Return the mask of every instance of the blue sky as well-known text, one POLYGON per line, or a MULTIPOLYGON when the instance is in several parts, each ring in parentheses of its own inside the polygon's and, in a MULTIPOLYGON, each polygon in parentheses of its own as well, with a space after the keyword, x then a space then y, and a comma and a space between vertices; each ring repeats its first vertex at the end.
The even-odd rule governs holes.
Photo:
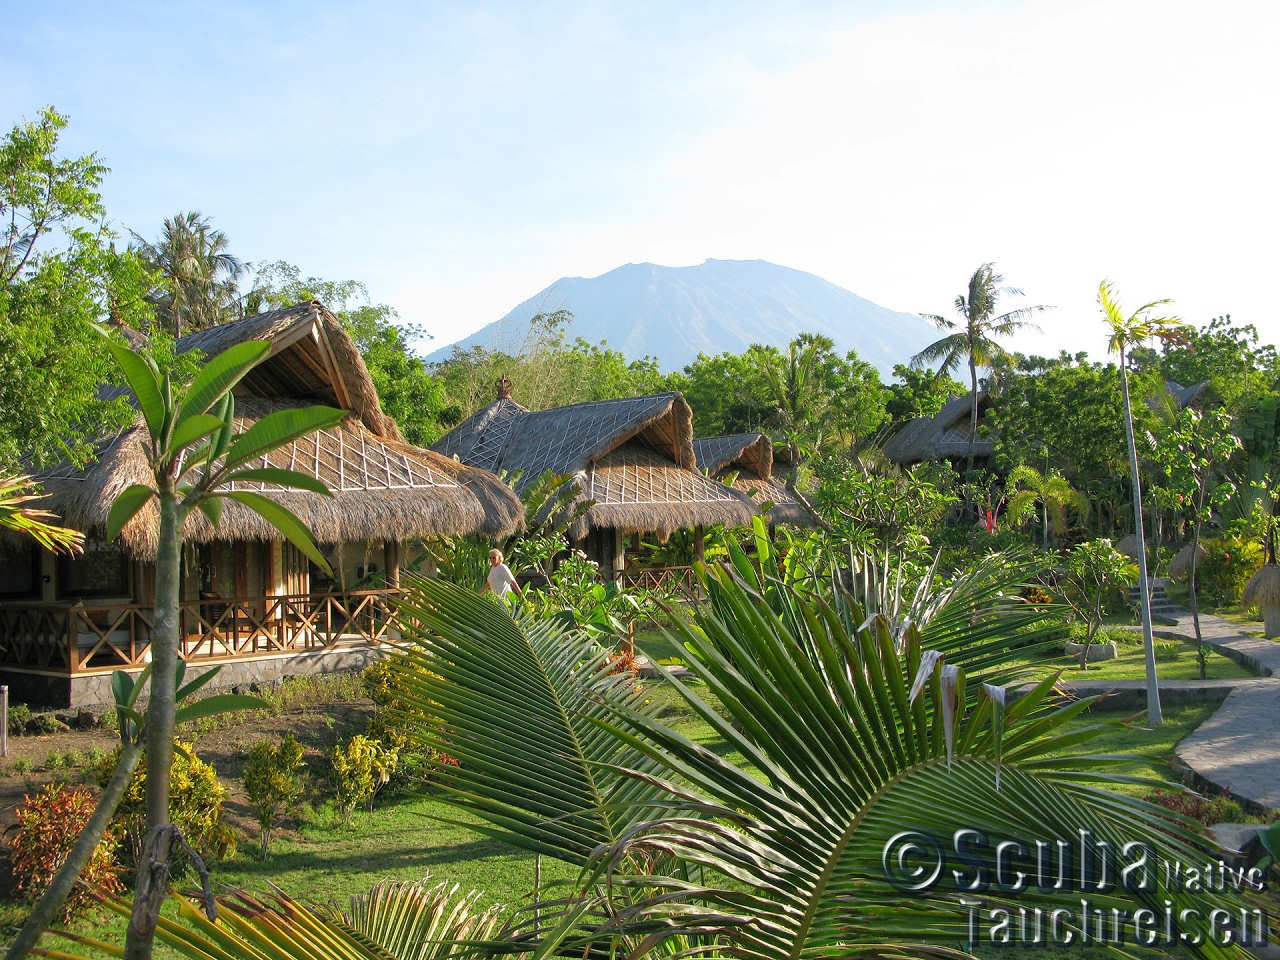
POLYGON ((1065 2, 768 4, 72 3, 52 1, 11 10, 0 65, 0 119, 7 123, 50 103, 72 116, 68 149, 98 151, 112 167, 104 193, 116 223, 152 236, 165 215, 196 208, 212 216, 244 259, 293 261, 310 274, 366 281, 374 295, 446 343, 487 323, 560 276, 600 274, 624 262, 695 263, 709 257, 766 259, 813 272, 894 309, 944 312, 974 266, 990 258, 1035 301, 1059 306, 1024 349, 1102 349, 1103 338, 1092 300, 1099 279, 1112 277, 1129 303, 1165 296, 1196 323, 1225 311, 1280 340, 1272 281, 1280 208, 1274 99, 1280 87, 1280 11, 1271 3, 1122 0, 1065 2))

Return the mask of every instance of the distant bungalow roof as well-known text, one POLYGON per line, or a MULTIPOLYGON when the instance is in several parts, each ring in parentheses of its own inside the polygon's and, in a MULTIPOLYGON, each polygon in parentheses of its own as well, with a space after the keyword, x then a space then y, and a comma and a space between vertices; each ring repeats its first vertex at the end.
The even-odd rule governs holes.
MULTIPOLYGON (((274 410, 317 403, 336 405, 352 413, 340 426, 303 437, 250 465, 287 467, 321 479, 332 490, 331 498, 256 482, 243 487, 265 495, 296 512, 321 542, 400 540, 442 534, 506 534, 522 520, 522 504, 497 477, 405 442, 393 419, 382 411, 374 385, 359 351, 336 317, 314 300, 189 334, 175 342, 179 353, 197 349, 210 358, 237 343, 259 340, 271 343, 271 352, 236 388, 237 429, 242 430, 274 410)), ((108 511, 118 493, 133 483, 149 481, 143 446, 147 434, 140 418, 131 427, 98 443, 97 461, 82 469, 65 463, 36 475, 52 498, 48 505, 73 526, 86 531, 104 529, 108 511)), ((227 502, 216 530, 198 511, 189 518, 183 535, 190 541, 279 539, 279 533, 258 515, 237 502, 227 502)), ((154 557, 158 536, 158 511, 153 502, 126 525, 120 538, 128 551, 143 557, 154 557)), ((121 388, 108 388, 107 395, 127 395, 121 388)))
MULTIPOLYGON (((890 460, 902 465, 923 461, 968 456, 973 395, 967 393, 948 400, 936 416, 915 418, 902 427, 884 446, 884 454, 890 460)), ((990 457, 994 452, 994 439, 979 436, 973 444, 974 456, 980 458, 990 457)), ((991 406, 992 400, 985 391, 979 391, 977 398, 980 424, 982 411, 991 406)))
POLYGON ((504 385, 497 400, 466 419, 432 447, 467 464, 520 475, 515 482, 520 489, 548 472, 574 476, 582 497, 595 503, 570 533, 579 538, 590 527, 611 527, 627 532, 657 532, 664 535, 699 524, 748 524, 755 508, 748 496, 697 473, 692 443, 692 412, 681 394, 673 392, 630 398, 588 402, 533 412, 513 401, 504 385))
POLYGON ((773 474, 775 448, 770 438, 759 432, 695 439, 693 445, 699 468, 712 477, 722 478, 737 470, 734 486, 746 492, 757 504, 772 503, 768 518, 773 522, 805 526, 814 526, 815 518, 786 483, 773 474))

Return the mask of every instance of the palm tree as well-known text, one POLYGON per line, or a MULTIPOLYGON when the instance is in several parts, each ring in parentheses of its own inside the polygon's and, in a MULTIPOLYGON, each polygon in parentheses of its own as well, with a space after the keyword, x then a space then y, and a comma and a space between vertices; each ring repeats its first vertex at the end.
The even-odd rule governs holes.
POLYGON ((938 377, 947 376, 964 361, 968 363, 971 385, 970 433, 967 457, 967 471, 972 471, 978 419, 978 366, 989 367, 1006 354, 996 338, 1007 337, 1024 328, 1031 327, 1030 316, 1049 307, 1040 305, 1023 307, 997 315, 997 303, 1002 295, 1022 296, 1022 290, 1002 285, 1005 278, 995 272, 993 263, 987 262, 980 266, 970 278, 967 293, 956 297, 954 307, 960 319, 956 321, 934 314, 921 315, 948 333, 916 354, 911 361, 912 367, 937 366, 938 377))
POLYGON ((829 365, 834 353, 834 342, 826 336, 806 333, 796 337, 788 344, 785 355, 774 350, 760 351, 761 369, 768 391, 766 401, 773 409, 772 419, 781 429, 790 449, 792 468, 791 483, 795 482, 800 460, 798 455, 801 439, 819 443, 830 412, 832 393, 829 365))
POLYGON ((83 548, 84 536, 80 532, 56 525, 53 521, 57 519, 54 514, 30 505, 45 496, 29 476, 0 476, 0 529, 6 529, 30 537, 47 550, 54 553, 80 553, 83 548))
POLYGON ((1051 530, 1054 536, 1062 536, 1066 529, 1067 510, 1071 509, 1081 516, 1088 513, 1089 503, 1084 494, 1072 487, 1066 479, 1055 470, 1045 475, 1029 465, 1020 465, 1011 470, 1005 483, 1008 499, 1007 516, 1011 523, 1018 524, 1040 504, 1043 527, 1043 547, 1048 549, 1051 530))
POLYGON ((1134 347, 1154 338, 1169 344, 1185 337, 1186 327, 1177 318, 1152 315, 1155 309, 1171 302, 1166 299, 1147 303, 1128 316, 1123 313, 1111 281, 1104 280, 1099 285, 1098 302, 1110 332, 1108 350, 1118 355, 1133 498, 1134 521, 1138 555, 1140 600, 1146 660, 1148 719, 1154 724, 1162 724, 1162 717, 1152 631, 1150 594, 1144 534, 1142 497, 1127 369, 1128 352, 1134 347))
POLYGON ((151 268, 162 275, 165 286, 151 298, 161 322, 176 338, 184 333, 214 325, 224 320, 237 298, 237 283, 246 268, 241 261, 227 252, 229 241, 223 232, 214 228, 209 218, 195 210, 165 219, 160 238, 153 244, 134 234, 137 251, 151 268))

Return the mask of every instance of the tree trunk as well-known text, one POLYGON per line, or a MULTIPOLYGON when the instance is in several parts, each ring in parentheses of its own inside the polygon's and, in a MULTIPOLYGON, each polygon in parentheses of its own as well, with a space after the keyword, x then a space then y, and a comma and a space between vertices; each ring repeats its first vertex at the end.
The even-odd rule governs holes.
POLYGON ((155 602, 151 640, 152 672, 147 717, 146 833, 138 863, 133 909, 127 931, 124 960, 150 960, 155 929, 168 888, 168 862, 173 839, 169 822, 169 788, 176 700, 181 535, 177 497, 170 480, 159 492, 160 525, 155 577, 155 602))
POLYGON ((1128 382, 1125 350, 1120 350, 1120 372, 1125 419, 1126 436, 1132 483, 1133 508, 1140 580, 1139 584, 1140 604, 1145 652, 1147 708, 1149 722, 1159 725, 1163 722, 1159 691, 1152 630, 1150 593, 1143 523, 1143 514, 1140 478, 1133 424, 1131 402, 1128 382))
POLYGON ((972 473, 974 465, 974 453, 978 420, 978 386, 976 372, 976 364, 971 351, 969 358, 969 366, 971 377, 971 399, 970 434, 968 444, 966 474, 972 473))
POLYGON ((54 920, 106 831, 128 785, 141 753, 141 743, 129 743, 124 745, 111 778, 102 793, 88 822, 73 846, 66 860, 35 905, 30 915, 5 955, 5 960, 22 960, 36 944, 40 936, 54 920))

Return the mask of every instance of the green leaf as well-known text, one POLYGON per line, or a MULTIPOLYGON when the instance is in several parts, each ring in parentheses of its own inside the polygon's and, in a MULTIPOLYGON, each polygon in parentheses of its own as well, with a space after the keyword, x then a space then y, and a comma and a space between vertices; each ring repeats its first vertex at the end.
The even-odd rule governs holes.
POLYGON ((259 494, 242 491, 233 491, 225 494, 226 497, 233 499, 251 508, 275 527, 285 538, 302 552, 318 567, 326 573, 330 572, 329 564, 320 551, 311 533, 302 522, 289 510, 272 500, 259 494))
POLYGON ((185 448, 208 436, 223 426, 223 421, 215 415, 206 413, 196 415, 179 422, 172 433, 166 451, 169 456, 173 456, 185 448))
POLYGON ((235 344, 216 356, 203 367, 187 389, 178 410, 177 418, 180 422, 192 416, 205 413, 216 403, 256 365, 270 353, 270 343, 254 341, 235 344))
POLYGON ((126 671, 119 670, 112 672, 111 685, 114 703, 118 706, 124 706, 129 703, 134 684, 134 680, 126 671))
POLYGON ((198 508, 208 521, 212 527, 216 528, 219 523, 223 507, 223 502, 221 496, 217 495, 211 495, 202 498, 197 503, 198 508))
POLYGON ((327 429, 340 423, 348 416, 346 411, 324 406, 312 406, 277 411, 263 417, 237 438, 226 455, 225 466, 231 468, 272 451, 314 431, 327 429))
POLYGON ((284 487, 305 490, 328 496, 332 495, 326 484, 317 478, 310 475, 289 469, 266 467, 239 470, 225 477, 224 482, 229 483, 241 480, 268 483, 284 487))
POLYGON ((264 709, 270 707, 267 702, 258 697, 236 694, 217 694, 178 708, 175 714, 175 724, 202 717, 248 709, 264 709))
POLYGON ((107 344, 129 387, 133 391, 152 438, 157 438, 162 434, 165 418, 165 405, 161 393, 159 372, 154 363, 149 357, 136 353, 107 333, 107 344))
POLYGON ((107 520, 107 540, 113 540, 119 536, 122 529, 156 493, 152 488, 143 484, 133 484, 119 494, 111 506, 107 520))
POLYGON ((175 700, 179 702, 188 697, 197 690, 211 681, 220 673, 221 665, 217 665, 185 685, 178 686, 175 695, 175 700))

